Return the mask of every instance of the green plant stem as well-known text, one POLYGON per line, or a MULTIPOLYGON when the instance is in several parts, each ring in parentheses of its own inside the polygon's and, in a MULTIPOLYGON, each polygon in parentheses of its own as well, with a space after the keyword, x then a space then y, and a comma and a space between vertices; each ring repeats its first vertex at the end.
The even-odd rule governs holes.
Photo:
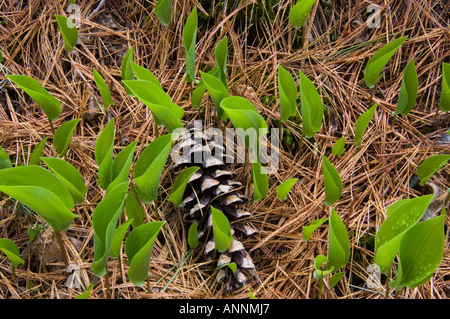
POLYGON ((390 268, 387 274, 385 286, 385 299, 389 299, 389 285, 391 274, 391 270, 390 268))
POLYGON ((111 299, 111 288, 109 282, 109 274, 107 270, 104 276, 106 291, 106 297, 107 299, 111 299))
POLYGON ((54 231, 55 236, 59 244, 62 257, 66 268, 68 267, 68 259, 64 245, 63 241, 61 237, 61 236, 58 231, 54 231))
POLYGON ((376 86, 375 86, 371 89, 370 93, 369 102, 369 106, 367 107, 371 108, 373 104, 373 100, 374 92, 376 88, 376 86))
POLYGON ((55 131, 52 120, 51 121, 49 117, 48 120, 51 130, 53 136, 55 132, 55 131))

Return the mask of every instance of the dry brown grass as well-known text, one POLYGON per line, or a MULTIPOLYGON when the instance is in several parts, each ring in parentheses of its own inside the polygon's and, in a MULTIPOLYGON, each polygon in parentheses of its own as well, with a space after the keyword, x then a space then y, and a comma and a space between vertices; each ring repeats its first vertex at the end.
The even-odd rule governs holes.
MULTIPOLYGON (((327 224, 317 230, 309 242, 302 241, 301 227, 329 214, 329 209, 323 210, 324 191, 320 154, 327 155, 340 173, 344 187, 342 196, 335 208, 347 225, 351 240, 351 261, 347 267, 345 279, 333 289, 324 288, 323 298, 384 298, 385 289, 371 290, 365 286, 366 267, 373 262, 373 236, 384 219, 386 208, 398 199, 419 196, 419 192, 409 187, 409 181, 421 161, 431 154, 449 152, 449 144, 438 144, 437 139, 449 129, 449 114, 440 113, 436 122, 433 117, 440 98, 441 62, 450 62, 450 3, 446 1, 375 1, 383 10, 380 28, 368 29, 366 23, 367 1, 333 1, 331 8, 318 0, 306 25, 308 40, 303 48, 299 47, 300 33, 288 24, 287 15, 294 1, 280 1, 274 8, 256 9, 261 5, 254 1, 228 2, 226 14, 203 16, 196 49, 198 70, 214 67, 214 47, 225 34, 229 40, 229 85, 232 92, 248 97, 272 126, 277 126, 278 112, 276 77, 277 64, 281 64, 297 77, 300 69, 317 85, 327 110, 322 129, 316 136, 317 155, 312 140, 306 143, 302 152, 285 145, 281 154, 281 169, 270 177, 271 188, 265 200, 247 206, 254 214, 249 220, 261 233, 243 240, 257 266, 259 279, 232 293, 214 283, 214 260, 207 261, 198 250, 178 269, 179 264, 189 251, 179 211, 166 201, 173 178, 168 168, 164 173, 158 210, 151 206, 147 207, 147 220, 167 220, 162 236, 155 245, 150 270, 151 291, 136 287, 126 278, 127 264, 126 255, 109 263, 110 281, 114 298, 249 298, 248 288, 259 298, 316 298, 313 262, 316 255, 327 253, 327 224), (368 107, 369 91, 364 83, 363 74, 366 60, 389 39, 408 34, 408 39, 388 64, 373 97, 380 106, 359 150, 352 145, 354 122, 368 107), (401 83, 403 69, 413 56, 416 62, 420 85, 417 103, 408 117, 402 117, 391 127, 392 116, 401 83), (284 203, 276 199, 275 190, 278 183, 293 177, 300 179, 284 203), (337 158, 331 154, 331 145, 345 133, 347 145, 343 157, 337 158)), ((65 284, 67 276, 61 260, 53 254, 45 270, 16 268, 17 282, 12 279, 9 263, 4 256, 0 258, 0 298, 71 298, 83 291, 91 282, 96 284, 91 298, 104 298, 105 281, 90 272, 93 253, 91 214, 96 204, 102 199, 103 191, 96 185, 97 167, 93 156, 94 144, 99 133, 106 123, 106 118, 91 97, 97 94, 91 71, 95 67, 109 83, 115 103, 110 115, 116 119, 116 152, 135 139, 139 140, 136 157, 158 133, 154 132, 151 112, 136 99, 127 96, 121 85, 120 67, 123 55, 133 45, 135 61, 153 71, 175 103, 184 108, 186 124, 201 116, 208 123, 214 123, 211 101, 205 97, 203 115, 191 108, 189 97, 190 85, 184 82, 184 52, 181 35, 183 25, 194 3, 205 6, 205 1, 175 1, 173 21, 168 29, 160 25, 153 11, 155 1, 116 1, 129 21, 123 21, 120 14, 109 5, 87 20, 99 1, 80 0, 82 22, 78 44, 72 54, 66 52, 53 14, 66 14, 67 1, 0 1, 0 45, 9 73, 29 75, 37 79, 62 102, 63 112, 55 127, 72 118, 81 118, 66 158, 79 169, 89 190, 85 204, 78 207, 79 216, 63 237, 71 261, 81 267, 82 289, 69 289, 65 284)), ((0 146, 10 154, 15 166, 27 163, 30 149, 45 137, 51 137, 51 130, 41 110, 29 97, 10 83, 0 95, 0 146)), ((27 228, 36 222, 36 217, 18 204, 11 208, 9 199, 0 201, 0 236, 12 239, 22 251, 27 251, 27 228)), ((450 255, 447 247, 443 260, 431 281, 421 287, 403 292, 403 298, 447 298, 450 294, 450 255)), ((444 190, 449 189, 450 165, 433 176, 433 182, 444 190)), ((292 119, 286 126, 297 144, 300 137, 299 123, 292 119)), ((44 156, 56 156, 49 141, 44 152, 44 156)), ((446 219, 446 244, 450 221, 446 219)), ((236 164, 237 173, 243 168, 236 164)))

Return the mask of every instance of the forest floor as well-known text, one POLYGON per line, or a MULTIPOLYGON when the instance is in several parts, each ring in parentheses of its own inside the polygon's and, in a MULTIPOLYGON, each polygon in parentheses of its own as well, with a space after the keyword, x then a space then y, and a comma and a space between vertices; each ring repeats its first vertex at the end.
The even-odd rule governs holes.
MULTIPOLYGON (((77 208, 78 217, 62 236, 70 261, 79 267, 80 288, 69 288, 66 283, 68 275, 51 232, 44 231, 33 245, 34 254, 27 256, 28 229, 41 221, 35 213, 6 196, 0 197, 0 237, 12 239, 29 262, 17 268, 13 279, 9 262, 4 255, 0 255, 0 298, 38 299, 43 298, 72 298, 85 290, 91 282, 95 285, 90 298, 105 298, 105 278, 94 275, 90 268, 93 257, 93 233, 91 216, 96 203, 102 199, 104 192, 96 183, 98 166, 94 158, 94 144, 107 119, 95 99, 98 94, 92 74, 94 68, 106 79, 115 103, 109 111, 116 121, 115 153, 137 139, 136 158, 156 136, 166 132, 161 126, 156 133, 150 110, 137 99, 127 95, 121 82, 121 65, 124 54, 133 46, 135 62, 153 72, 174 103, 184 108, 183 124, 202 119, 207 125, 215 123, 212 100, 205 94, 200 111, 193 109, 190 100, 190 84, 184 81, 185 63, 182 29, 194 5, 200 10, 196 50, 197 75, 214 67, 214 47, 224 36, 228 37, 227 75, 230 93, 247 97, 271 127, 278 127, 279 111, 277 80, 277 65, 283 65, 298 82, 300 70, 316 85, 326 109, 321 131, 301 145, 301 123, 298 115, 286 122, 279 169, 270 176, 270 191, 262 201, 247 203, 244 208, 253 213, 247 220, 259 233, 242 240, 256 266, 258 276, 239 289, 231 291, 215 280, 215 259, 205 259, 200 248, 190 255, 180 212, 167 200, 174 177, 168 165, 163 173, 158 207, 146 206, 147 220, 163 220, 167 222, 162 231, 165 240, 155 242, 149 272, 150 287, 135 287, 127 277, 128 262, 124 253, 109 262, 109 280, 113 298, 249 298, 249 289, 256 298, 308 299, 317 297, 317 283, 313 276, 315 256, 327 253, 328 223, 324 224, 315 231, 309 241, 302 240, 302 228, 317 219, 329 216, 330 208, 323 206, 324 195, 321 154, 326 155, 337 169, 343 182, 342 197, 333 207, 345 223, 350 237, 351 255, 342 280, 333 288, 325 281, 321 298, 377 299, 384 298, 440 299, 450 297, 450 251, 448 247, 450 219, 447 214, 444 257, 431 280, 418 288, 402 290, 398 295, 390 288, 386 294, 386 275, 381 275, 381 285, 373 287, 367 285, 368 267, 374 263, 374 235, 386 217, 386 209, 397 200, 425 195, 431 189, 418 187, 414 182, 419 163, 432 154, 450 153, 448 137, 450 113, 436 112, 440 97, 442 62, 450 62, 450 3, 446 1, 371 1, 382 9, 378 25, 369 24, 368 1, 316 1, 302 33, 289 23, 289 11, 296 1, 225 1, 175 0, 172 20, 168 28, 160 24, 154 12, 156 1, 134 0, 109 1, 96 12, 100 1, 78 0, 80 22, 78 43, 72 52, 67 53, 54 14, 67 15, 68 1, 16 1, 0 0, 0 47, 3 57, 0 81, 5 80, 6 73, 28 75, 40 81, 49 92, 62 102, 62 116, 54 124, 55 128, 70 119, 81 119, 72 139, 66 159, 77 168, 85 180, 88 191, 85 202, 77 208), (355 122, 369 107, 370 92, 363 80, 364 68, 369 58, 388 41, 406 35, 408 39, 388 63, 372 97, 378 108, 358 149, 353 144, 355 122), (415 59, 419 82, 418 100, 410 114, 393 120, 404 68, 411 58, 415 59), (276 186, 290 178, 300 179, 284 202, 276 197, 276 186), (331 147, 341 136, 346 136, 346 149, 340 158, 331 154, 331 147)), ((50 143, 52 132, 45 115, 33 100, 15 85, 6 81, 0 93, 0 146, 9 154, 14 167, 28 163, 30 150, 46 137, 50 138, 44 150, 44 156, 57 156, 50 143)), ((450 184, 450 165, 446 165, 429 180, 442 194, 436 198, 442 201, 450 184)), ((241 164, 234 164, 233 169, 243 182, 246 178, 241 164)), ((396 261, 390 278, 395 277, 396 261)))

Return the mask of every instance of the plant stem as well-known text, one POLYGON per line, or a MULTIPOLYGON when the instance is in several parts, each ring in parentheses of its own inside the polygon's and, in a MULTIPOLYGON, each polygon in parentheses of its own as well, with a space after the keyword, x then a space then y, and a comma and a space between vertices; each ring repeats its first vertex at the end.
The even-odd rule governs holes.
POLYGON ((396 123, 397 115, 394 114, 393 119, 391 123, 391 129, 393 129, 396 123))
POLYGON ((54 230, 54 233, 57 240, 59 244, 62 257, 66 268, 68 267, 68 259, 64 245, 63 241, 59 232, 54 230))
POLYGON ((12 264, 11 266, 11 270, 14 283, 15 282, 17 281, 15 273, 15 268, 12 264))
POLYGON ((387 274, 385 288, 385 299, 389 299, 389 283, 391 275, 391 270, 390 268, 387 274))
POLYGON ((55 132, 55 131, 52 120, 49 118, 48 117, 48 122, 49 122, 52 134, 53 136, 55 132))
POLYGON ((374 86, 371 90, 369 100, 369 108, 371 108, 373 104, 373 100, 374 92, 376 88, 376 86, 374 86))
POLYGON ((105 281, 106 293, 106 297, 107 299, 111 299, 111 288, 109 282, 109 274, 107 270, 106 271, 106 272, 104 276, 105 281))
POLYGON ((439 106, 438 108, 437 106, 436 111, 434 115, 434 120, 433 118, 434 125, 436 123, 439 111, 439 106))

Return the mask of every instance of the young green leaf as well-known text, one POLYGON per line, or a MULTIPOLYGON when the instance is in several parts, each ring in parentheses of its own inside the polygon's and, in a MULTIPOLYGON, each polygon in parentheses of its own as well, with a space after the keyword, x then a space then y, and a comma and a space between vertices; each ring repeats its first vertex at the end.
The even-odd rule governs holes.
POLYGON ((92 223, 94 231, 94 260, 91 264, 91 271, 98 276, 103 276, 106 272, 106 268, 110 254, 111 245, 119 216, 123 210, 124 200, 128 190, 129 182, 125 182, 118 185, 108 193, 96 207, 92 215, 92 223))
POLYGON ((443 62, 442 65, 442 80, 441 95, 439 104, 439 108, 443 111, 446 112, 450 111, 450 64, 448 63, 443 62))
POLYGON ((127 231, 130 225, 133 221, 132 219, 129 219, 121 225, 115 229, 113 237, 111 242, 110 253, 110 257, 114 259, 118 257, 120 253, 123 241, 127 231))
POLYGON ((331 206, 340 199, 343 187, 341 179, 339 174, 335 168, 327 158, 323 154, 322 158, 325 189, 325 206, 331 206))
POLYGON ((143 224, 144 223, 145 213, 137 192, 135 189, 131 189, 128 194, 126 199, 125 206, 126 216, 127 214, 128 219, 132 220, 132 226, 135 228, 143 224))
POLYGON ((220 104, 224 98, 229 97, 229 93, 226 87, 220 79, 212 75, 200 71, 203 81, 215 105, 217 112, 219 118, 224 119, 224 111, 221 109, 220 104))
POLYGON ((188 233, 188 243, 191 248, 194 249, 198 247, 198 242, 199 244, 198 237, 198 230, 196 222, 193 222, 189 228, 188 233))
POLYGON ((404 287, 413 288, 421 285, 428 281, 440 263, 443 257, 445 245, 445 235, 444 226, 445 225, 445 212, 443 215, 418 223, 411 227, 404 235, 400 243, 398 252, 399 256, 399 262, 397 276, 395 281, 389 283, 391 287, 404 287))
POLYGON ((75 167, 71 164, 61 159, 49 157, 45 157, 41 159, 61 181, 67 188, 71 194, 75 203, 78 204, 82 203, 84 201, 87 190, 83 179, 81 175, 75 167))
MULTIPOLYGON (((202 78, 197 84, 196 88, 192 91, 192 96, 191 101, 193 108, 198 109, 200 106, 204 94, 207 90, 207 88, 202 78)), ((207 72, 206 73, 213 76, 218 77, 219 70, 218 69, 217 64, 216 67, 207 72)))
POLYGON ((2 251, 7 257, 11 263, 13 267, 17 267, 20 264, 26 262, 20 257, 20 253, 19 249, 16 244, 12 241, 6 238, 0 238, 0 251, 2 251))
POLYGON ((78 38, 78 31, 73 22, 66 17, 64 16, 59 15, 55 14, 56 21, 57 23, 62 35, 65 45, 66 50, 68 51, 72 51, 77 42, 78 38))
POLYGON ((358 119, 355 125, 354 145, 358 148, 361 146, 362 139, 369 123, 373 116, 376 110, 378 104, 376 104, 373 106, 361 115, 358 119))
POLYGON ((217 267, 217 269, 222 269, 220 268, 228 267, 233 273, 234 274, 236 272, 237 268, 237 264, 235 262, 231 262, 229 263, 224 263, 217 267))
POLYGON ((387 217, 378 229, 375 239, 375 262, 380 267, 381 273, 386 273, 388 272, 397 253, 400 242, 407 230, 417 223, 423 215, 435 195, 431 194, 411 199, 407 199, 401 200, 390 206, 386 213, 387 217))
POLYGON ((86 291, 76 296, 75 295, 75 299, 89 299, 90 294, 94 286, 94 284, 89 284, 89 285, 86 291))
POLYGON ((278 186, 277 190, 276 191, 278 199, 283 200, 285 200, 288 194, 294 185, 297 183, 298 179, 297 178, 293 178, 288 180, 287 180, 278 186))
MULTIPOLYGON (((131 80, 135 79, 134 78, 134 73, 131 64, 132 61, 133 63, 133 47, 130 47, 130 48, 124 56, 121 65, 121 73, 122 81, 131 80)), ((127 94, 132 97, 134 96, 133 92, 125 85, 124 88, 127 94)))
POLYGON ((406 40, 408 36, 405 36, 394 40, 388 43, 381 48, 371 57, 367 63, 364 74, 364 78, 366 85, 370 88, 374 88, 381 77, 384 68, 387 63, 399 48, 406 40))
POLYGON ((350 255, 350 245, 348 233, 346 229, 344 224, 336 212, 334 208, 333 208, 330 215, 328 246, 328 257, 329 261, 327 267, 332 267, 336 270, 340 268, 345 267, 349 259, 350 255))
MULTIPOLYGON (((246 147, 252 147, 254 150, 259 150, 259 139, 261 134, 267 134, 268 130, 267 124, 263 117, 259 114, 250 101, 243 97, 237 96, 231 96, 222 100, 220 105, 234 126, 237 130, 237 133, 245 143, 246 147), (245 136, 245 132, 254 133, 253 136, 245 136), (247 141, 249 137, 251 141, 247 141)), ((258 155, 258 151, 253 153, 258 155)))
POLYGON ((81 119, 74 119, 64 123, 59 127, 55 131, 53 139, 53 144, 57 152, 59 157, 65 157, 72 137, 74 132, 77 125, 81 119))
POLYGON ((345 147, 346 137, 344 136, 342 136, 339 140, 335 142, 332 148, 332 154, 333 154, 339 157, 341 156, 343 152, 345 147))
POLYGON ((267 171, 265 169, 258 160, 252 163, 251 175, 252 174, 254 189, 254 200, 257 201, 264 199, 267 194, 269 190, 269 184, 267 171))
POLYGON ((172 145, 171 134, 167 134, 157 138, 148 145, 140 155, 135 165, 134 172, 134 179, 140 198, 144 204, 149 204, 157 198, 157 192, 161 175, 172 145))
POLYGON ((315 270, 313 276, 315 278, 319 280, 321 280, 329 274, 334 270, 334 266, 328 266, 329 259, 324 255, 317 255, 314 261, 315 270), (326 269, 324 269, 323 264, 324 264, 327 263, 327 265, 326 269))
POLYGON ((157 17, 161 24, 167 27, 171 21, 172 11, 173 0, 158 0, 158 1, 155 7, 155 13, 157 17))
POLYGON ((406 115, 410 112, 415 105, 418 93, 418 77, 413 58, 407 65, 404 72, 396 110, 392 113, 395 115, 399 114, 406 115))
POLYGON ((330 288, 333 288, 340 280, 343 276, 344 276, 345 272, 337 272, 331 276, 329 280, 329 284, 330 288))
POLYGON ((422 186, 426 183, 429 178, 447 163, 450 159, 450 155, 446 154, 436 154, 426 158, 426 159, 421 162, 418 168, 417 172, 417 176, 420 180, 419 185, 422 186))
POLYGON ((303 239, 308 242, 313 232, 321 225, 325 222, 328 221, 328 218, 321 218, 323 219, 318 219, 314 221, 309 225, 307 226, 303 226, 302 229, 303 239))
POLYGON ((228 51, 228 41, 227 36, 224 36, 220 42, 216 45, 215 50, 215 69, 217 69, 217 73, 214 75, 220 80, 221 80, 227 91, 228 93, 227 75, 227 71, 226 67, 228 51))
POLYGON ((197 32, 197 25, 198 21, 197 14, 197 7, 194 7, 191 12, 186 22, 182 32, 182 36, 185 49, 186 57, 186 75, 185 82, 191 82, 195 80, 195 51, 197 32))
POLYGON ((49 171, 39 166, 31 165, 27 166, 20 166, 0 170, 0 191, 19 201, 33 210, 40 216, 56 231, 68 229, 72 220, 78 216, 69 211, 74 205, 72 196, 62 182, 53 174, 49 171))
POLYGON ((131 61, 130 63, 134 74, 138 80, 144 80, 149 81, 156 85, 162 89, 161 85, 159 81, 155 75, 149 70, 131 61))
POLYGON ((100 74, 96 69, 93 69, 93 77, 101 96, 102 100, 103 107, 102 108, 105 113, 109 106, 114 105, 114 101, 112 98, 111 93, 108 86, 106 82, 100 74))
POLYGON ((95 144, 94 153, 95 159, 97 163, 98 167, 98 179, 97 184, 106 190, 111 180, 111 168, 113 160, 113 152, 115 133, 114 118, 112 118, 103 129, 99 135, 97 140, 95 144))
POLYGON ((192 176, 200 167, 196 166, 191 166, 179 173, 173 185, 172 189, 171 194, 168 199, 171 202, 176 206, 180 206, 183 200, 184 193, 187 185, 189 181, 192 176))
POLYGON ((126 80, 128 81, 123 81, 124 85, 140 100, 150 109, 158 121, 164 125, 166 129, 170 132, 183 126, 182 122, 180 120, 184 113, 182 108, 172 102, 170 97, 161 87, 150 81, 144 80, 126 80))
POLYGON ((143 286, 148 276, 148 272, 153 246, 158 234, 165 222, 163 221, 156 222, 152 222, 144 224, 132 230, 125 241, 125 251, 130 263, 128 274, 129 278, 133 284, 139 287, 143 286))
POLYGON ((229 247, 233 239, 232 235, 229 221, 227 218, 222 212, 211 206, 210 205, 212 215, 213 231, 215 247, 219 252, 225 252, 229 247))
POLYGON ((117 154, 117 155, 113 161, 111 167, 111 181, 107 188, 107 192, 114 188, 116 186, 126 181, 128 177, 133 159, 134 153, 135 148, 138 142, 139 141, 134 141, 117 154))
POLYGON ((45 144, 48 138, 46 137, 37 144, 32 152, 29 160, 28 165, 35 165, 39 166, 41 162, 41 158, 45 144))
POLYGON ((280 65, 278 65, 278 84, 280 107, 280 114, 282 122, 286 122, 290 117, 296 113, 297 105, 297 88, 294 80, 287 70, 280 65))
POLYGON ((304 25, 307 17, 313 6, 315 2, 315 0, 299 0, 292 8, 289 13, 289 20, 292 25, 296 28, 302 28, 304 25))
POLYGON ((313 83, 300 71, 300 87, 301 105, 302 125, 303 133, 306 138, 310 138, 314 136, 320 129, 322 124, 323 112, 323 105, 320 96, 315 87, 313 83))
POLYGON ((28 244, 32 244, 37 237, 40 233, 44 227, 44 225, 42 224, 38 224, 34 229, 31 225, 28 229, 27 234, 29 237, 28 244))
POLYGON ((0 169, 9 168, 13 167, 8 153, 6 152, 0 147, 0 169))
POLYGON ((23 90, 40 106, 48 118, 52 121, 57 120, 61 113, 61 102, 48 92, 38 81, 33 78, 23 75, 7 75, 7 78, 12 82, 19 86, 23 90))

